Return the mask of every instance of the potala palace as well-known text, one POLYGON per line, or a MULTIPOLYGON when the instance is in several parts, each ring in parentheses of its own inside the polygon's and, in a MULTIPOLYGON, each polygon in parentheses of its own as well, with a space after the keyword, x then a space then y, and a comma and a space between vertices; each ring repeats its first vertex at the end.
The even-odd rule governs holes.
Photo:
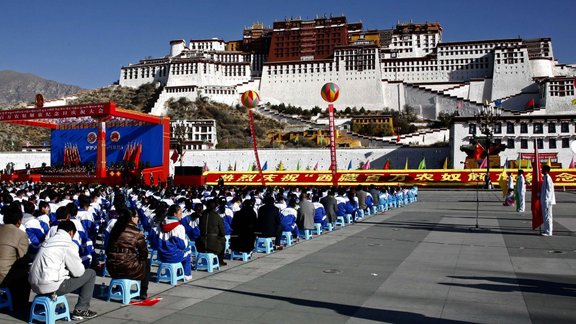
POLYGON ((460 116, 471 116, 487 102, 500 108, 504 115, 526 114, 530 115, 571 114, 576 104, 575 88, 576 65, 559 64, 555 59, 550 38, 525 39, 500 39, 442 43, 442 28, 439 23, 398 23, 394 29, 378 30, 363 30, 362 23, 348 23, 345 17, 323 17, 312 20, 292 19, 274 22, 271 29, 259 23, 244 29, 242 40, 226 41, 217 38, 200 40, 175 40, 170 42, 170 53, 164 57, 144 59, 121 68, 119 82, 121 86, 136 87, 146 83, 157 82, 163 89, 153 109, 152 114, 164 114, 166 100, 184 97, 194 100, 201 95, 213 101, 232 105, 237 104, 240 94, 249 89, 258 91, 264 103, 277 104, 281 103, 308 108, 326 106, 319 93, 321 86, 327 82, 335 82, 340 88, 340 98, 335 104, 336 108, 355 107, 378 111, 387 108, 400 110, 407 105, 415 108, 422 118, 433 119, 441 112, 458 112, 460 116))

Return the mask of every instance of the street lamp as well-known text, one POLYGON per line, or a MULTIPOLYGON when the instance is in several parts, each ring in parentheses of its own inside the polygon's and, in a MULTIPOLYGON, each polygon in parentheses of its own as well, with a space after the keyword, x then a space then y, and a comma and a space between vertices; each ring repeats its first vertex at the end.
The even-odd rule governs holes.
POLYGON ((487 162, 487 170, 485 178, 485 183, 486 189, 491 189, 490 182, 490 154, 491 144, 494 132, 494 125, 496 121, 500 118, 501 112, 500 110, 492 106, 486 101, 480 110, 474 116, 476 120, 481 134, 485 135, 486 139, 486 150, 487 154, 486 158, 487 162))

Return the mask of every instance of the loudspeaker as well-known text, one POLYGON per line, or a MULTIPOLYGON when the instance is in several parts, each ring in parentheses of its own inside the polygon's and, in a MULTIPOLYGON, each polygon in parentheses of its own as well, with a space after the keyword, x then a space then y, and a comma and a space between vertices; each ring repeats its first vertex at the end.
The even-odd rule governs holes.
POLYGON ((203 168, 198 166, 185 166, 179 167, 181 166, 176 166, 175 169, 175 175, 177 176, 186 175, 202 175, 203 173, 203 168))

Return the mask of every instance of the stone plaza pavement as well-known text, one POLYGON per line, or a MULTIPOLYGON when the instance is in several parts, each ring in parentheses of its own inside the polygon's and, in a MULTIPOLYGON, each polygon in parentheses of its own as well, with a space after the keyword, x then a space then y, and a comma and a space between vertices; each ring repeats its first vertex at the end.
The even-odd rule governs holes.
MULTIPOLYGON (((448 190, 423 190, 419 192, 419 201, 408 206, 368 217, 359 223, 322 235, 269 255, 259 254, 249 262, 228 261, 228 266, 214 273, 194 272, 192 281, 173 287, 167 284, 151 283, 149 294, 164 298, 153 307, 123 306, 117 302, 106 302, 100 299, 97 286, 91 306, 100 316, 85 323, 354 323, 374 322, 405 323, 576 323, 576 193, 557 191, 557 204, 554 209, 554 237, 544 237, 531 230, 531 216, 528 197, 526 213, 516 213, 514 207, 503 207, 500 191, 448 190), (475 225, 478 214, 478 230, 475 225)), ((27 320, 27 314, 16 318, 3 310, 0 316, 1 323, 20 323, 27 320)), ((97 277, 97 284, 110 282, 108 278, 97 277)), ((74 306, 76 295, 68 295, 70 306, 74 306)))

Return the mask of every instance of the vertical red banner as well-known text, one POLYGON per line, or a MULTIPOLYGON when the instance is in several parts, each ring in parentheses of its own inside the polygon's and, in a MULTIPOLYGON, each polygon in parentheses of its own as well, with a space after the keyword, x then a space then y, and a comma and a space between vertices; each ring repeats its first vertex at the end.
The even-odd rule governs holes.
POLYGON ((336 145, 335 124, 334 109, 334 105, 330 103, 328 107, 329 113, 329 120, 330 142, 330 150, 331 162, 330 169, 332 173, 332 181, 334 186, 337 186, 337 166, 336 145))
POLYGON ((96 176, 102 178, 106 177, 106 125, 105 121, 98 120, 98 124, 97 147, 97 153, 96 172, 96 176))
POLYGON ((265 186, 265 180, 263 176, 257 148, 256 134, 255 133, 254 122, 252 109, 248 109, 249 113, 249 119, 253 148, 258 169, 259 174, 261 179, 262 185, 265 186))

